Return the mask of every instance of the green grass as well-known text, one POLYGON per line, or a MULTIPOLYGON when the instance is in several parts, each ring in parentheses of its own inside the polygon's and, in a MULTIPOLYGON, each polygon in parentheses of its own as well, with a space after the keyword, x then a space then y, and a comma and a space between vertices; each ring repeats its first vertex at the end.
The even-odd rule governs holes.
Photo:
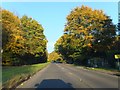
POLYGON ((88 68, 90 69, 97 70, 110 71, 119 71, 117 69, 109 68, 88 68))
POLYGON ((0 90, 2 86, 2 67, 0 65, 0 90))
POLYGON ((14 66, 9 67, 11 66, 5 67, 3 67, 2 70, 2 81, 3 87, 9 88, 13 88, 14 87, 18 84, 20 84, 20 82, 22 82, 28 79, 29 77, 30 79, 30 75, 31 76, 37 72, 42 69, 50 63, 43 63, 41 64, 28 65, 24 66, 18 66, 12 67, 14 66))
POLYGON ((86 68, 91 70, 92 69, 92 70, 103 71, 109 72, 120 73, 120 71, 116 69, 112 68, 88 68, 86 68))
POLYGON ((118 69, 112 68, 106 68, 98 67, 100 68, 90 67, 82 66, 75 64, 71 64, 74 66, 84 68, 89 70, 100 71, 98 72, 108 73, 113 75, 120 76, 120 71, 118 69))
POLYGON ((120 76, 120 71, 116 69, 110 68, 88 68, 87 66, 87 69, 92 70, 104 72, 109 73, 113 75, 120 76))
POLYGON ((71 64, 74 66, 76 66, 88 69, 94 70, 98 70, 109 71, 120 71, 118 69, 112 68, 107 68, 97 67, 99 68, 91 67, 83 66, 75 64, 71 64))

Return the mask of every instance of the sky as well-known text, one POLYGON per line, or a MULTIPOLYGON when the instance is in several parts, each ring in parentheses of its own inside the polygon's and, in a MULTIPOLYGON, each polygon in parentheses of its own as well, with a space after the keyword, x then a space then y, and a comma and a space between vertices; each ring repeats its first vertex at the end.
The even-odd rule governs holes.
POLYGON ((44 33, 48 41, 47 48, 47 49, 49 53, 53 51, 54 49, 54 45, 57 40, 63 35, 64 27, 65 23, 67 22, 66 20, 66 16, 70 14, 71 10, 78 6, 81 7, 81 5, 83 5, 91 7, 93 9, 98 9, 103 10, 106 15, 110 16, 113 21, 114 24, 117 24, 118 20, 118 3, 116 2, 2 2, 2 8, 5 9, 6 9, 12 12, 20 17, 24 16, 22 15, 26 15, 30 17, 31 17, 36 20, 42 25, 44 29, 44 33))

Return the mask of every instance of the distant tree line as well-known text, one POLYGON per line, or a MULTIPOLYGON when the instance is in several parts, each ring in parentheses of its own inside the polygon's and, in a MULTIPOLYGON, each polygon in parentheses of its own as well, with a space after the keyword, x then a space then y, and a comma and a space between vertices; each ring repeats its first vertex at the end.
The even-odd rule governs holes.
POLYGON ((59 56, 61 55, 57 53, 54 51, 50 53, 49 52, 48 59, 49 62, 55 61, 58 61, 63 62, 62 56, 59 56))
POLYGON ((25 15, 20 18, 13 13, 7 10, 1 8, 0 13, 2 16, 0 23, 2 23, 2 47, 3 51, 2 56, 2 65, 20 65, 33 64, 37 63, 46 62, 47 60, 47 52, 46 48, 47 40, 43 32, 44 32, 44 29, 41 24, 40 24, 35 20, 31 17, 29 17, 25 15))
POLYGON ((101 10, 93 10, 92 8, 85 6, 80 6, 82 7, 77 7, 73 9, 67 17, 66 16, 67 21, 65 25, 64 34, 56 41, 55 46, 55 50, 58 54, 62 55, 62 58, 68 63, 73 63, 81 65, 90 65, 95 64, 97 65, 102 64, 99 66, 115 67, 116 63, 117 60, 115 60, 114 55, 116 54, 120 54, 120 39, 117 39, 116 31, 117 29, 116 25, 113 24, 112 19, 108 16, 101 10))

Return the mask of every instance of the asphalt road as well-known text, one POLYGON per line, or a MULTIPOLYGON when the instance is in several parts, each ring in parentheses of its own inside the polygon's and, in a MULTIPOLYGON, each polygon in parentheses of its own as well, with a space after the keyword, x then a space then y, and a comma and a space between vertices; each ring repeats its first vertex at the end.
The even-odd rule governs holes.
POLYGON ((79 67, 71 66, 72 65, 60 64, 52 63, 47 66, 47 67, 40 71, 29 79, 29 80, 26 81, 16 88, 118 88, 118 77, 116 76, 111 75, 104 73, 98 72, 91 70, 84 69, 79 67))

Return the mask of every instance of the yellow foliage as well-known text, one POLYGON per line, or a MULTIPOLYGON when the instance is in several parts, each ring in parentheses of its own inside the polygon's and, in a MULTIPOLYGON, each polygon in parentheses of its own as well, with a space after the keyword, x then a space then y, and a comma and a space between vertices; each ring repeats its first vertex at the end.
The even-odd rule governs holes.
POLYGON ((56 52, 51 52, 48 56, 48 60, 50 61, 54 60, 55 61, 60 58, 60 54, 59 56, 56 52))
POLYGON ((2 14, 2 31, 4 36, 3 37, 3 43, 4 41, 3 46, 4 51, 12 51, 14 53, 20 53, 21 50, 23 50, 23 46, 24 47, 22 43, 24 40, 22 36, 22 32, 20 28, 20 19, 12 13, 6 10, 2 10, 0 13, 2 14), (7 39, 8 41, 5 40, 7 39), (6 39, 4 39, 5 37, 6 39))
POLYGON ((92 47, 91 43, 86 44, 89 46, 87 47, 92 47))

